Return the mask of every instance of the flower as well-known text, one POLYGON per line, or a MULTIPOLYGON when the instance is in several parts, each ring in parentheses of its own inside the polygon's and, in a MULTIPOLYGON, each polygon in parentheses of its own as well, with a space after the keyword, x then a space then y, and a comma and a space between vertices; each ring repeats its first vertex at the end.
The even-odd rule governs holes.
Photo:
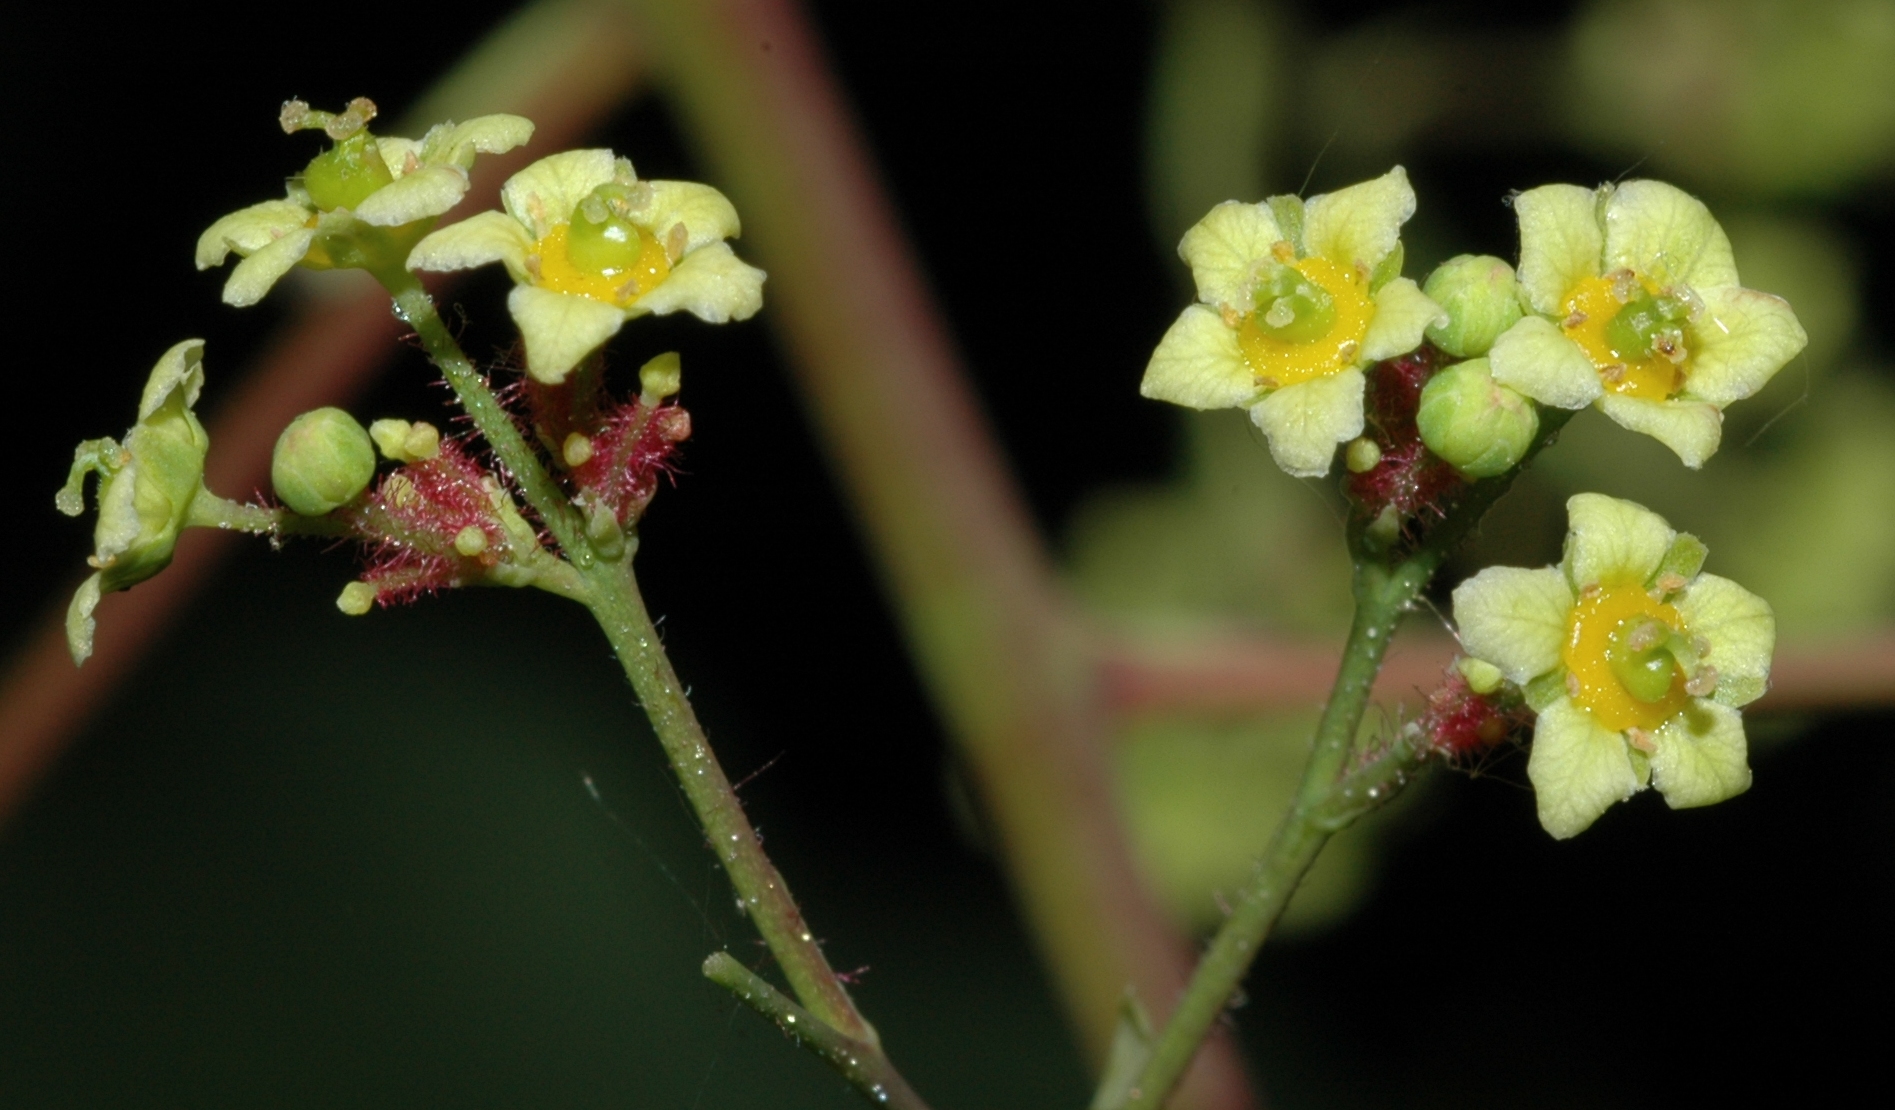
POLYGON ((1453 606, 1463 648, 1521 687, 1538 716, 1528 768, 1542 825, 1557 839, 1585 830, 1605 809, 1651 784, 1674 809, 1712 804, 1745 791, 1751 780, 1740 708, 1765 693, 1776 632, 1770 605, 1727 579, 1700 572, 1706 549, 1692 536, 1673 531, 1660 516, 1632 503, 1588 492, 1568 500, 1569 528, 1562 565, 1539 569, 1489 567, 1454 589, 1453 606))
POLYGON ((152 370, 141 399, 137 422, 120 442, 105 438, 80 443, 66 483, 56 496, 56 507, 69 517, 84 512, 83 488, 87 474, 99 474, 95 552, 87 561, 97 570, 79 587, 68 609, 67 628, 70 652, 78 665, 92 654, 95 609, 104 593, 127 589, 154 576, 168 566, 196 495, 200 492, 209 438, 192 410, 204 383, 201 361, 203 340, 193 339, 178 344, 162 355, 152 370))
POLYGON ((1401 277, 1400 227, 1415 211, 1415 196, 1400 166, 1379 178, 1304 201, 1283 195, 1255 205, 1233 201, 1218 205, 1183 237, 1178 252, 1192 270, 1200 303, 1188 306, 1159 343, 1140 384, 1143 396, 1200 409, 1244 407, 1267 437, 1276 463, 1293 476, 1312 477, 1327 474, 1337 444, 1356 438, 1363 430, 1364 365, 1415 350, 1429 325, 1446 322, 1439 307, 1410 280, 1401 277))
POLYGON ((507 303, 525 343, 529 373, 542 383, 557 384, 632 317, 686 311, 710 323, 747 319, 760 309, 763 272, 740 261, 723 240, 739 235, 739 218, 729 201, 711 186, 679 181, 639 181, 629 161, 602 148, 560 153, 538 161, 510 178, 501 191, 505 212, 485 212, 432 233, 415 247, 407 262, 410 269, 445 271, 503 262, 516 283, 507 303))
POLYGON ((254 304, 293 267, 381 269, 402 264, 407 252, 438 216, 453 208, 469 189, 469 171, 478 153, 503 153, 529 141, 534 124, 518 115, 490 115, 436 125, 419 140, 371 136, 365 126, 377 112, 372 102, 358 97, 343 114, 313 112, 301 100, 286 103, 280 120, 286 132, 320 127, 335 143, 288 183, 287 199, 260 203, 222 217, 201 235, 195 251, 199 271, 222 264, 233 251, 242 258, 224 286, 223 301, 238 307, 254 304))
POLYGON ((1718 448, 1724 406, 1754 393, 1805 346, 1807 338, 1786 301, 1740 287, 1727 237, 1702 202, 1661 181, 1637 180, 1592 190, 1552 184, 1515 197, 1522 242, 1519 282, 1531 313, 1499 337, 1490 354, 1495 380, 1543 403, 1573 410, 1593 403, 1627 429, 1651 435, 1672 449, 1688 467, 1699 468, 1718 448))

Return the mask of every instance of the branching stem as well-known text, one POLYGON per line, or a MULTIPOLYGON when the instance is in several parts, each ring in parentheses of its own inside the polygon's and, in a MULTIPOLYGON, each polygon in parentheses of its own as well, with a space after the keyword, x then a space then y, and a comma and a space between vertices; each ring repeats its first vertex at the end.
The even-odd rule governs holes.
MULTIPOLYGON (((875 1030, 864 1020, 821 950, 779 872, 770 861, 710 745, 667 655, 642 599, 631 564, 635 541, 606 552, 592 546, 581 516, 441 320, 428 294, 410 273, 377 275, 393 297, 398 315, 411 326, 486 441, 559 544, 582 586, 565 592, 589 607, 611 644, 712 847, 730 879, 740 901, 808 1013, 800 1042, 830 1059, 827 1049, 846 1045, 845 1070, 869 1098, 891 1105, 924 1107, 883 1054, 875 1030)), ((780 1024, 799 1009, 757 977, 730 961, 742 975, 728 974, 714 956, 705 971, 780 1024)))
POLYGON ((1332 692, 1317 727, 1314 746, 1295 799, 1226 920, 1199 963, 1176 1010, 1155 1041, 1146 1065, 1125 1106, 1130 1110, 1155 1110, 1162 1106, 1235 991, 1296 888, 1330 836, 1400 791, 1425 758, 1401 739, 1352 763, 1355 742, 1374 682, 1395 631, 1447 556, 1462 542, 1530 460, 1555 438, 1572 413, 1549 408, 1542 413, 1541 431, 1520 465, 1508 474, 1471 484, 1411 552, 1390 555, 1375 548, 1363 519, 1352 523, 1349 540, 1353 560, 1356 613, 1332 692))

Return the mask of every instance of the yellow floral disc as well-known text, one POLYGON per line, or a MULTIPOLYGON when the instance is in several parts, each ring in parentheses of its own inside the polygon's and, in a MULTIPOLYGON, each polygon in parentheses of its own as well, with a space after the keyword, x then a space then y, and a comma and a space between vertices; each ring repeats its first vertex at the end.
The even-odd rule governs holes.
POLYGON ((1262 388, 1278 388, 1326 377, 1360 364, 1362 343, 1375 312, 1366 277, 1352 268, 1321 257, 1310 257, 1287 264, 1333 297, 1335 314, 1330 328, 1322 337, 1302 342, 1288 342, 1266 333, 1256 321, 1256 312, 1244 317, 1238 329, 1239 345, 1248 366, 1262 388))
POLYGON ((1669 692, 1656 702, 1647 702, 1631 694, 1614 672, 1609 656, 1615 634, 1630 621, 1653 617, 1675 631, 1683 631, 1683 621, 1674 607, 1655 600, 1638 584, 1623 584, 1599 588, 1580 596, 1572 612, 1568 634, 1562 648, 1562 659, 1578 685, 1573 700, 1592 714, 1601 726, 1617 732, 1630 728, 1655 729, 1685 708, 1690 699, 1684 688, 1685 677, 1681 669, 1675 669, 1669 692))
MULTIPOLYGON (((1674 363, 1662 355, 1648 352, 1634 359, 1615 349, 1605 329, 1627 303, 1622 298, 1627 283, 1611 275, 1585 279, 1570 293, 1564 307, 1568 317, 1562 324, 1563 332, 1580 346, 1599 372, 1602 384, 1609 391, 1646 400, 1665 400, 1682 388, 1685 375, 1684 364, 1674 363)), ((1637 291, 1656 295, 1658 289, 1642 282, 1637 291)))
POLYGON ((582 296, 623 307, 630 305, 665 279, 671 268, 666 251, 649 232, 639 228, 640 250, 636 263, 624 269, 609 269, 600 274, 581 269, 572 262, 567 246, 568 224, 557 224, 535 244, 534 253, 539 260, 537 285, 550 291, 582 296))

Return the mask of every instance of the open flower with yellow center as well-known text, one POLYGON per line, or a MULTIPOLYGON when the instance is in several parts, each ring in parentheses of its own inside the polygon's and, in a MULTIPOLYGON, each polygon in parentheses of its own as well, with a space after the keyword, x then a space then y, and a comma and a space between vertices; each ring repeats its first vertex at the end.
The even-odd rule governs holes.
POLYGON ((1651 435, 1672 449, 1688 467, 1699 468, 1719 447, 1723 407, 1756 392, 1806 345, 1806 335, 1786 301, 1740 286, 1727 236, 1700 201, 1661 181, 1637 180, 1590 190, 1568 185, 1545 186, 1522 193, 1513 200, 1521 231, 1519 284, 1532 312, 1496 340, 1490 355, 1495 380, 1545 404, 1572 410, 1596 403, 1611 419, 1629 429, 1651 435))
POLYGON ((1282 195, 1257 204, 1226 201, 1185 234, 1178 251, 1193 273, 1200 303, 1188 306, 1160 342, 1141 381, 1142 395, 1199 409, 1244 407, 1267 437, 1276 463, 1292 475, 1310 477, 1327 474, 1337 445, 1360 436, 1364 426, 1362 366, 1416 349, 1427 327, 1446 318, 1412 281, 1401 277, 1400 227, 1415 212, 1415 197, 1402 167, 1379 178, 1307 200, 1282 195))
POLYGON ((529 141, 534 124, 518 115, 492 115, 434 126, 420 140, 372 136, 365 127, 377 112, 372 102, 360 97, 341 113, 315 112, 299 100, 285 104, 280 121, 286 132, 320 128, 335 142, 289 182, 287 199, 256 204, 221 218, 201 235, 195 251, 199 271, 223 264, 232 252, 241 257, 223 289, 223 301, 238 307, 256 304, 278 280, 299 264, 312 269, 399 267, 417 240, 467 193, 471 167, 478 153, 503 153, 529 141))
POLYGON ((410 269, 445 271, 502 261, 517 284, 507 302, 525 343, 529 373, 541 382, 558 383, 633 316, 687 311, 712 324, 745 319, 760 310, 763 272, 740 261, 723 240, 739 235, 739 218, 729 201, 713 187, 690 182, 638 180, 629 161, 603 149, 568 151, 538 161, 509 179, 502 190, 503 212, 485 212, 434 232, 416 246, 407 263, 410 269))
POLYGON ((1770 605, 1727 579, 1700 572, 1706 548, 1642 506, 1596 494, 1579 494, 1568 500, 1569 530, 1562 565, 1535 570, 1503 567, 1486 568, 1453 591, 1453 608, 1464 649, 1522 687, 1538 717, 1528 766, 1542 825, 1558 839, 1582 832, 1606 809, 1650 784, 1676 809, 1711 804, 1741 793, 1751 784, 1740 708, 1765 692, 1776 632, 1770 605))

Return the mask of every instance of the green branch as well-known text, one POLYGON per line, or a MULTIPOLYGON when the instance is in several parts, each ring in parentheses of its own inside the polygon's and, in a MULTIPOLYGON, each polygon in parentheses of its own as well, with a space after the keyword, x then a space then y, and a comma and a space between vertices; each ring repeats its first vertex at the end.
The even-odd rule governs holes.
POLYGON ((1162 1106, 1232 996, 1294 891, 1330 837, 1401 790, 1425 761, 1426 753, 1399 738, 1350 766, 1359 729, 1375 680, 1397 627, 1449 554, 1460 545, 1533 457, 1552 442, 1572 414, 1561 409, 1543 410, 1541 430, 1520 464, 1507 474, 1471 484, 1414 548, 1405 554, 1377 552, 1367 537, 1366 521, 1358 519, 1350 528, 1356 613, 1332 693, 1319 722, 1312 751, 1294 801, 1225 922, 1200 961, 1177 1008, 1153 1044, 1150 1057, 1124 1105, 1129 1110, 1155 1110, 1162 1106))
POLYGON ((843 1035, 809 1013, 725 952, 716 952, 706 959, 702 968, 704 975, 774 1022, 794 1042, 825 1060, 872 1102, 900 1110, 927 1110, 926 1103, 916 1094, 877 1047, 843 1035))

